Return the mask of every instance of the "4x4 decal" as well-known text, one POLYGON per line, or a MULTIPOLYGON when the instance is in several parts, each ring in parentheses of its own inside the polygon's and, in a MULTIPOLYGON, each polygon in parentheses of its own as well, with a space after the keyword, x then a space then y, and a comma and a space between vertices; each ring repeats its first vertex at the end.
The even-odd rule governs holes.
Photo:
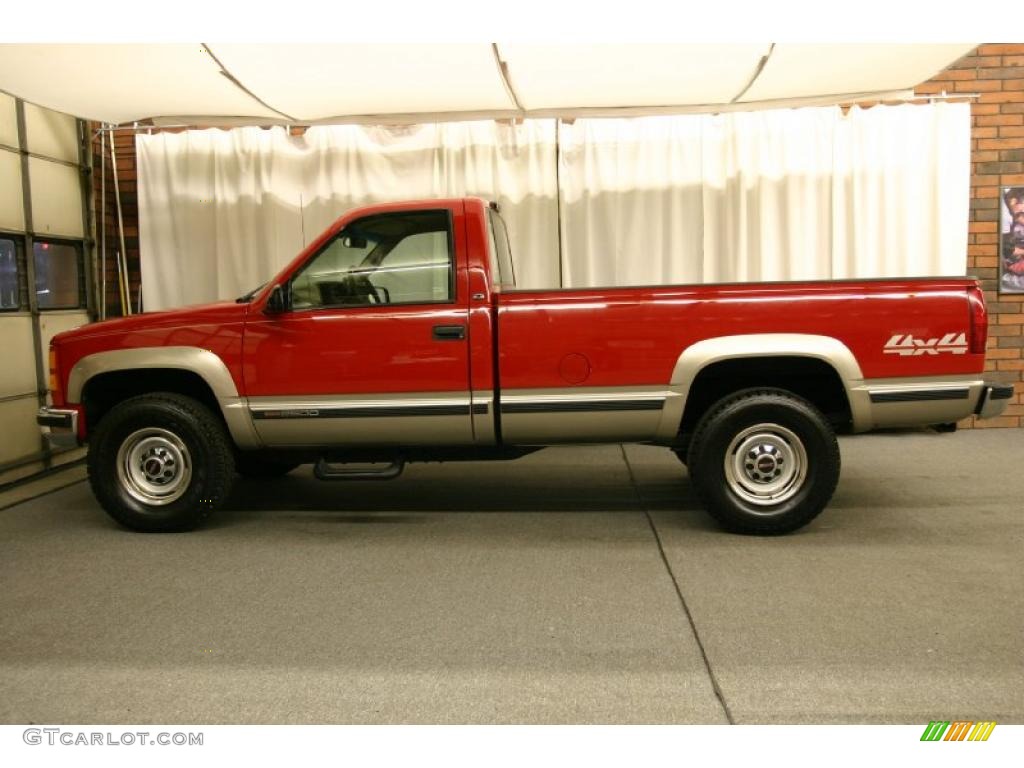
POLYGON ((946 334, 940 338, 920 339, 915 337, 911 334, 893 334, 882 350, 886 354, 896 354, 904 356, 935 355, 942 353, 950 353, 956 355, 966 354, 968 347, 965 333, 952 332, 946 334))

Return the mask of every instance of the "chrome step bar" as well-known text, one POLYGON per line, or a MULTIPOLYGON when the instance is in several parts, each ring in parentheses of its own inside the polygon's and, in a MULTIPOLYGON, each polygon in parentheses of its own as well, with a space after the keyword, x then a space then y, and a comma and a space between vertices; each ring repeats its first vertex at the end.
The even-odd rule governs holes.
POLYGON ((314 474, 317 479, 324 481, 384 480, 396 479, 404 471, 405 459, 397 458, 392 463, 380 469, 346 468, 328 463, 326 459, 320 458, 314 468, 314 474))

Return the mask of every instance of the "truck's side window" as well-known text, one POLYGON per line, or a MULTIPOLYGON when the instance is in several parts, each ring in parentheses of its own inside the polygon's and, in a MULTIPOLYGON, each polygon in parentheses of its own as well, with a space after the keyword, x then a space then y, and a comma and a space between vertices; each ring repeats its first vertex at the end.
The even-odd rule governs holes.
POLYGON ((296 310, 331 307, 450 302, 454 299, 453 280, 453 253, 450 218, 447 210, 402 212, 376 215, 352 222, 303 267, 291 282, 291 305, 296 310))
POLYGON ((431 301, 447 301, 450 297, 450 261, 448 249, 447 232, 425 232, 406 237, 382 260, 373 277, 373 283, 386 291, 391 303, 405 303, 431 301))
POLYGON ((506 228, 504 223, 499 214, 493 209, 488 209, 489 225, 489 237, 490 263, 492 275, 493 285, 511 289, 515 287, 515 278, 506 228))

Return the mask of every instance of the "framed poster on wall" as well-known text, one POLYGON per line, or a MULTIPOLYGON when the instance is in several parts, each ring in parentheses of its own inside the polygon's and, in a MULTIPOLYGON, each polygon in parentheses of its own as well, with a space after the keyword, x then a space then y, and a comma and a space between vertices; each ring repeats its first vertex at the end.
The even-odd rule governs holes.
POLYGON ((1024 293, 1024 187, 1003 187, 1002 192, 1003 205, 1001 210, 1000 245, 1000 258, 999 291, 1005 293, 1024 293))

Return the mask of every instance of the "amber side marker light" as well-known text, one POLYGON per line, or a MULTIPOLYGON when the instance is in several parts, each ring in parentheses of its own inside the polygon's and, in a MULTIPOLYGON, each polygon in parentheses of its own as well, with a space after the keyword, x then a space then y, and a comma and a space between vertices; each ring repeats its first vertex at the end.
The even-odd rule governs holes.
POLYGON ((57 354, 54 347, 50 345, 49 352, 49 372, 48 387, 50 391, 53 402, 57 403, 61 401, 59 389, 59 384, 57 366, 57 354))

